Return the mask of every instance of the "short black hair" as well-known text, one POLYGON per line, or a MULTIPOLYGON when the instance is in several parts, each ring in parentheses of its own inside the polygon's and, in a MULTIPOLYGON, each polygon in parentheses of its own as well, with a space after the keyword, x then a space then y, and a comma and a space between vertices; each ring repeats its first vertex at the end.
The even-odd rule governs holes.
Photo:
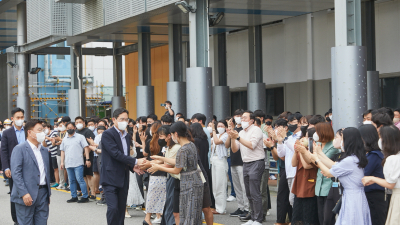
POLYGON ((126 109, 122 107, 118 108, 113 112, 113 116, 116 120, 121 114, 126 113, 129 115, 129 111, 126 109))
POLYGON ((172 107, 172 105, 171 101, 167 101, 169 100, 165 101, 166 104, 170 104, 172 107))
POLYGON ((76 126, 74 122, 68 122, 65 127, 66 127, 71 124, 72 125, 73 125, 75 129, 76 126))
POLYGON ((158 119, 157 115, 153 114, 151 114, 147 116, 146 121, 147 123, 147 119, 150 118, 154 120, 155 121, 159 120, 158 119))
POLYGON ((267 116, 263 119, 269 119, 273 120, 273 117, 270 115, 265 115, 267 116))
POLYGON ((369 114, 374 110, 370 109, 367 109, 369 110, 364 111, 362 115, 363 117, 369 114))
POLYGON ((102 119, 101 118, 98 122, 98 123, 102 122, 106 125, 104 126, 108 126, 108 124, 106 120, 102 119))
POLYGON ((233 116, 239 116, 240 115, 241 117, 244 112, 244 110, 242 109, 238 109, 234 111, 233 116))
POLYGON ((381 112, 372 116, 372 121, 378 128, 382 126, 386 126, 393 125, 393 121, 387 113, 383 113, 381 112))
POLYGON ((141 116, 140 118, 139 116, 139 121, 142 123, 147 123, 147 117, 145 116, 141 116))
POLYGON ((324 116, 325 116, 325 117, 329 115, 329 112, 326 112, 324 116))
POLYGON ((259 110, 255 110, 253 113, 255 117, 265 118, 265 114, 262 110, 258 109, 259 110))
POLYGON ((245 113, 249 113, 250 115, 250 119, 255 120, 255 117, 253 111, 249 110, 247 110, 242 113, 244 114, 245 113))
POLYGON ((161 121, 165 123, 172 123, 173 122, 173 118, 170 116, 168 115, 164 115, 161 117, 161 121))
POLYGON ((261 126, 262 123, 260 119, 256 118, 255 120, 255 124, 258 126, 261 126))
POLYGON ((76 120, 80 120, 79 119, 86 123, 84 118, 80 116, 79 116, 75 118, 74 122, 76 122, 76 120))
POLYGON ((177 115, 176 116, 180 115, 183 116, 185 116, 181 113, 179 112, 175 114, 177 115))
MULTIPOLYGON (((24 128, 25 132, 25 137, 28 137, 28 130, 31 130, 38 124, 42 125, 42 122, 44 122, 36 119, 32 119, 34 120, 30 120, 26 123, 24 128)), ((19 112, 18 110, 17 112, 19 112)))
POLYGON ((224 124, 225 127, 228 127, 228 125, 226 121, 227 120, 221 120, 217 122, 220 123, 224 124))
POLYGON ((315 125, 322 122, 326 122, 325 118, 323 116, 319 115, 314 115, 308 122, 310 123, 308 124, 315 125))
POLYGON ((213 115, 213 120, 217 121, 217 119, 216 115, 213 115))
POLYGON ((289 115, 288 120, 288 121, 292 122, 291 121, 297 120, 300 124, 300 119, 303 117, 302 114, 301 114, 297 112, 296 113, 289 115))
POLYGON ((391 119, 392 121, 394 117, 394 113, 392 109, 388 107, 383 107, 377 110, 380 112, 385 113, 391 118, 391 119))
POLYGON ((106 127, 104 126, 99 126, 98 125, 97 130, 106 130, 106 127))
POLYGON ((201 120, 203 125, 207 124, 206 123, 206 119, 207 120, 205 115, 200 113, 197 113, 193 115, 191 119, 194 120, 192 119, 196 119, 200 122, 201 120))
POLYGON ((56 124, 57 123, 59 118, 56 118, 53 120, 54 124, 56 124))
POLYGON ((181 137, 188 137, 189 133, 188 135, 188 128, 185 124, 184 122, 178 121, 179 122, 175 122, 172 126, 171 124, 170 131, 170 133, 174 133, 177 132, 178 136, 181 137))
POLYGON ((11 112, 12 116, 13 116, 18 112, 22 112, 24 115, 24 110, 18 107, 16 108, 14 108, 11 112))
POLYGON ((277 127, 275 126, 280 126, 287 127, 288 125, 288 121, 285 119, 281 118, 277 120, 276 119, 274 126, 277 127))
POLYGON ((328 111, 328 113, 330 113, 331 115, 332 111, 332 109, 331 107, 328 111))
POLYGON ((400 108, 396 108, 398 109, 394 109, 393 112, 396 112, 400 113, 400 108))
POLYGON ((71 118, 68 116, 64 116, 63 118, 62 116, 61 122, 67 122, 67 123, 71 122, 71 118))
POLYGON ((87 122, 87 123, 92 122, 95 124, 97 124, 97 122, 93 119, 89 119, 87 122))

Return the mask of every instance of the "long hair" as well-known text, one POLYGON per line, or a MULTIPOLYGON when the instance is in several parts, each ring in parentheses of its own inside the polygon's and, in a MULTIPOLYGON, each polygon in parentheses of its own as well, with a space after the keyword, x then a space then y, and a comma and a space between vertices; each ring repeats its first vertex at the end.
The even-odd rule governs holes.
POLYGON ((384 165, 386 161, 386 160, 389 156, 398 154, 400 150, 400 131, 397 127, 393 125, 388 125, 390 126, 384 126, 380 128, 380 133, 382 144, 382 150, 384 155, 384 159, 382 161, 382 165, 384 165))
POLYGON ((193 123, 190 127, 191 135, 192 133, 193 138, 197 138, 207 140, 207 136, 203 129, 203 127, 198 123, 193 123))
MULTIPOLYGON (((159 135, 163 135, 167 136, 170 135, 170 125, 165 125, 161 126, 158 130, 158 135, 161 136, 159 135)), ((174 140, 173 142, 171 137, 167 142, 167 146, 170 148, 172 148, 175 144, 174 140)))
POLYGON ((343 132, 344 154, 345 155, 338 160, 340 161, 349 156, 355 155, 359 160, 358 167, 361 168, 365 168, 368 163, 368 161, 365 152, 364 145, 360 132, 357 128, 351 127, 343 129, 343 132))
POLYGON ((151 141, 150 142, 150 151, 151 155, 157 155, 160 151, 160 147, 158 143, 159 135, 158 130, 161 126, 161 123, 157 121, 153 123, 151 127, 152 137, 151 141))
POLYGON ((380 149, 378 144, 379 136, 377 131, 375 127, 371 124, 364 124, 366 125, 361 125, 359 128, 360 133, 364 142, 364 146, 367 153, 368 152, 375 150, 379 150, 380 149))
POLYGON ((191 134, 187 126, 183 122, 179 121, 177 122, 176 122, 170 127, 170 131, 171 133, 175 133, 175 131, 178 135, 178 137, 184 137, 188 139, 188 140, 193 142, 193 139, 191 134))

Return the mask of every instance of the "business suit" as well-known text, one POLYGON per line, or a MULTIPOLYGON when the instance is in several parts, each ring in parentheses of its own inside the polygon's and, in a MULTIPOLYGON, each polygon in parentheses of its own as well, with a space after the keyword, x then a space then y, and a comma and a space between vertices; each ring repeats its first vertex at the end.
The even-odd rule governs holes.
POLYGON ((136 163, 136 159, 129 156, 129 148, 131 145, 131 135, 126 134, 125 138, 127 149, 127 155, 124 150, 120 134, 115 127, 114 127, 102 133, 102 154, 100 183, 103 187, 107 202, 107 223, 110 225, 123 225, 124 223, 126 204, 129 185, 129 171, 133 172, 133 168, 136 163))
POLYGON ((44 167, 45 183, 46 183, 45 187, 40 188, 40 166, 33 150, 28 141, 16 146, 13 151, 11 157, 11 168, 14 184, 11 194, 11 201, 15 203, 17 218, 20 225, 46 225, 49 213, 49 199, 51 194, 50 181, 50 171, 49 158, 47 149, 40 145, 40 154, 42 158, 42 162, 44 167), (31 206, 26 206, 23 200, 23 196, 29 193, 33 201, 31 206))
MULTIPOLYGON (((12 127, 8 129, 3 131, 1 142, 1 161, 3 172, 6 168, 11 169, 10 165, 10 161, 11 157, 14 147, 18 145, 18 140, 15 131, 14 127, 12 127)), ((11 202, 11 212, 12 218, 14 222, 17 222, 17 219, 14 202, 11 202)), ((11 173, 12 178, 9 178, 9 185, 10 191, 12 194, 13 184, 13 173, 11 173)))

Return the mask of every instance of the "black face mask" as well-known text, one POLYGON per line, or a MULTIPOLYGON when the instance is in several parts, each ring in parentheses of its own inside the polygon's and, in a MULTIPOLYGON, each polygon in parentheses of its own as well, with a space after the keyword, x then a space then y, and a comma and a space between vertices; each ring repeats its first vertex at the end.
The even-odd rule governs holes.
POLYGON ((331 122, 331 121, 330 117, 327 117, 325 118, 327 122, 331 122))
POLYGON ((301 130, 304 135, 307 131, 308 125, 306 126, 301 126, 301 130))
POLYGON ((0 128, 3 129, 5 127, 2 125, 0 125, 0 128))
POLYGON ((142 131, 146 130, 146 125, 142 125, 142 131))
POLYGON ((75 130, 73 129, 69 129, 67 130, 68 134, 72 135, 73 133, 74 135, 75 130))
POLYGON ((128 127, 127 130, 128 128, 128 133, 133 133, 133 127, 128 127))
POLYGON ((165 139, 158 139, 158 143, 161 148, 167 145, 167 141, 166 143, 165 139))
POLYGON ((288 127, 289 131, 293 133, 298 127, 298 125, 296 124, 294 125, 288 125, 288 127))
POLYGON ((267 121, 266 124, 267 125, 269 126, 273 124, 272 123, 271 121, 267 121))

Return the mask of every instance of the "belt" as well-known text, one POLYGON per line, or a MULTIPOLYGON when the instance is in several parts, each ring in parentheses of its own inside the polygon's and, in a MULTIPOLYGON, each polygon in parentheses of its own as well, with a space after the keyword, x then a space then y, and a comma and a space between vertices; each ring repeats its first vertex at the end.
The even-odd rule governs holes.
POLYGON ((47 185, 39 185, 39 189, 46 188, 47 188, 47 185))
POLYGON ((259 159, 261 160, 257 160, 249 162, 244 162, 242 163, 246 164, 252 163, 260 161, 265 161, 265 159, 259 159))

